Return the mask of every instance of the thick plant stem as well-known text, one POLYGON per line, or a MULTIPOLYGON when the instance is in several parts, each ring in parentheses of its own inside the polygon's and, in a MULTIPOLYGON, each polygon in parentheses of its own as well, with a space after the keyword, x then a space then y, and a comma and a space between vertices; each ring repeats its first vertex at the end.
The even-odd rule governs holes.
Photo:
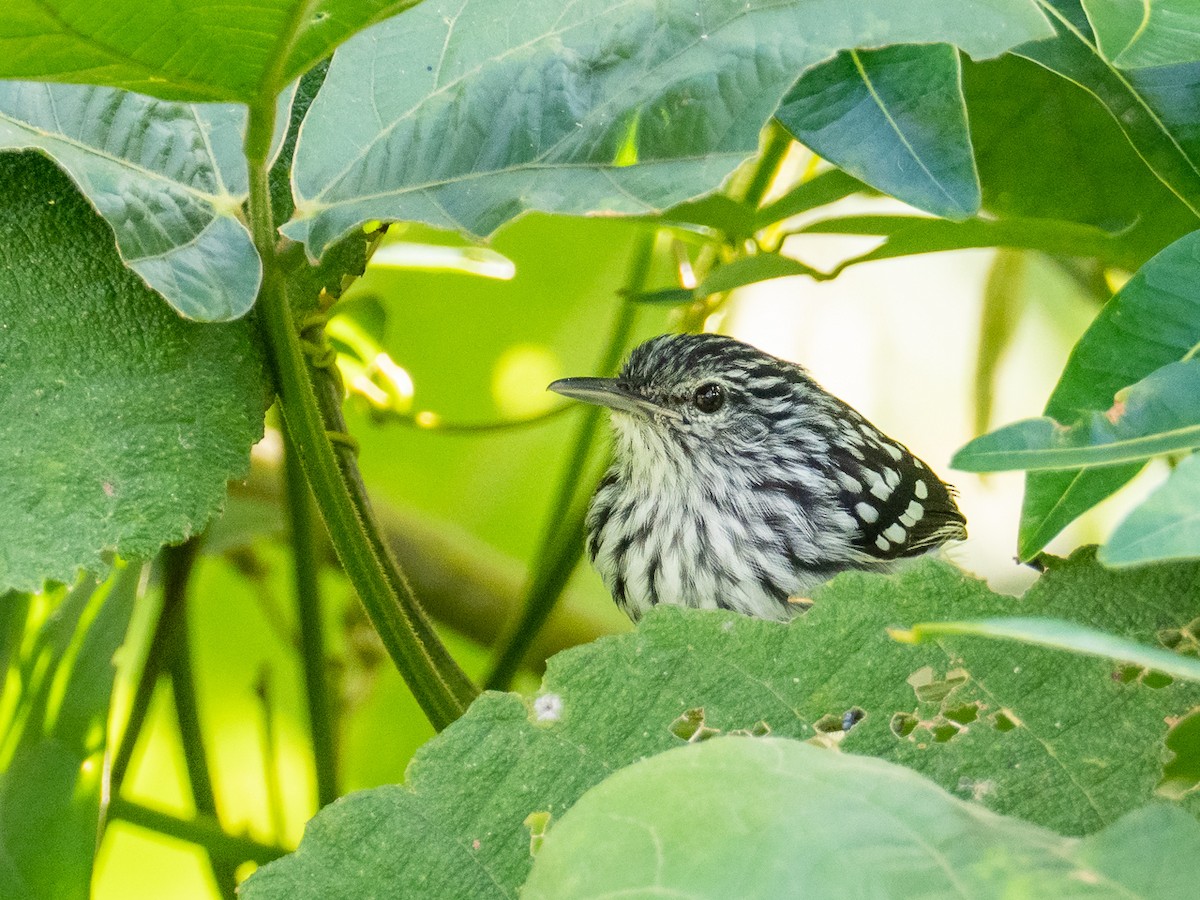
POLYGON ((118 798, 113 800, 109 808, 109 819, 122 821, 203 847, 211 854, 241 862, 248 860, 263 864, 286 855, 289 851, 285 848, 262 843, 249 838, 229 834, 210 816, 201 814, 189 819, 153 809, 138 803, 118 798))
MULTIPOLYGON (((588 406, 572 441, 572 449, 562 473, 540 547, 532 566, 532 576, 525 594, 522 613, 501 644, 486 683, 486 689, 503 690, 508 688, 532 642, 550 614, 584 551, 584 519, 593 484, 584 480, 586 463, 604 412, 597 407, 588 406)), ((610 332, 600 370, 607 375, 617 368, 631 332, 637 306, 630 300, 623 299, 610 332)), ((651 231, 636 248, 624 292, 626 298, 642 292, 652 261, 656 232, 651 231)))
POLYGON ((436 730, 441 730, 461 715, 478 691, 448 654, 386 550, 365 499, 353 496, 350 480, 344 476, 319 405, 276 257, 276 234, 271 209, 265 153, 254 153, 272 133, 274 104, 252 105, 246 143, 250 166, 249 214, 255 243, 263 262, 263 280, 258 303, 258 315, 276 377, 280 408, 287 431, 339 559, 392 660, 436 730))
POLYGON ((320 553, 315 534, 311 496, 293 446, 285 434, 284 447, 284 479, 290 520, 294 586, 296 598, 306 701, 313 752, 318 808, 335 801, 339 793, 337 772, 336 725, 331 688, 327 679, 328 666, 319 579, 320 553))

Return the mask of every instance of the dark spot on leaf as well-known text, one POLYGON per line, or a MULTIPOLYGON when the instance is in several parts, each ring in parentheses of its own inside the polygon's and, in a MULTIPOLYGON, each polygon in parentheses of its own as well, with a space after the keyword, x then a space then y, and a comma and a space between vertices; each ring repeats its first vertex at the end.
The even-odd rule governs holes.
POLYGON ((960 725, 967 725, 977 720, 979 715, 980 707, 980 703, 977 701, 960 706, 952 707, 944 710, 943 715, 948 719, 960 725))
POLYGON ((909 713, 898 712, 893 715, 890 724, 891 729, 897 737, 906 738, 914 731, 919 722, 916 716, 909 713))
POLYGON ((677 737, 690 743, 697 743, 706 739, 720 734, 720 730, 705 725, 705 712, 703 707, 688 709, 670 724, 669 731, 677 737))
POLYGON ((943 718, 940 723, 934 725, 931 730, 936 743, 946 743, 956 736, 961 730, 960 726, 943 718))
POLYGON ((996 731, 1003 733, 1011 731, 1017 727, 1017 722, 1002 710, 991 717, 991 722, 996 731))

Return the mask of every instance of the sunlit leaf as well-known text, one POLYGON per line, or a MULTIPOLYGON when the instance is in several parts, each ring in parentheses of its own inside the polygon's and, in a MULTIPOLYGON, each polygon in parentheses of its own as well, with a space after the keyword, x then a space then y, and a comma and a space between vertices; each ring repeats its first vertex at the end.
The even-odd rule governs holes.
POLYGON ((354 32, 410 6, 414 0, 236 0, 219 6, 205 0, 175 0, 169 3, 147 3, 142 0, 114 0, 80 3, 69 0, 8 0, 0 24, 0 78, 109 85, 173 100, 210 101, 268 101, 354 32))
POLYGON ((1106 831, 1082 840, 1069 839, 1022 821, 998 816, 953 796, 905 768, 778 738, 723 737, 675 749, 621 770, 588 792, 548 831, 520 896, 529 900, 596 899, 618 896, 667 896, 709 900, 796 896, 798 884, 808 896, 947 896, 994 897, 1027 895, 1032 884, 1040 896, 1074 896, 1082 884, 1097 885, 1096 896, 1189 897, 1200 875, 1200 826, 1192 816, 1164 804, 1133 812, 1106 831), (1132 831, 1153 854, 1113 853, 1112 844, 1125 845, 1132 831))
POLYGON ((1031 1, 1003 0, 952 4, 919 0, 899 11, 891 0, 865 0, 852 6, 830 0, 701 3, 679 0, 632 8, 608 0, 589 0, 571 5, 535 0, 514 17, 485 2, 432 0, 365 33, 339 49, 301 135, 295 172, 296 218, 283 229, 316 256, 336 237, 368 219, 416 220, 484 235, 528 208, 567 213, 652 213, 711 190, 757 149, 759 132, 799 73, 848 46, 939 40, 955 44, 975 56, 994 56, 1016 43, 1048 35, 1048 26, 1031 1))
POLYGON ((869 187, 840 169, 834 168, 820 173, 792 188, 784 194, 759 210, 755 217, 755 230, 827 204, 833 203, 859 192, 870 192, 869 187))
POLYGON ((799 275, 822 275, 818 271, 801 262, 780 254, 763 253, 737 259, 728 264, 714 269, 695 290, 695 296, 704 297, 750 284, 778 278, 799 275))
POLYGON ((1200 7, 1192 0, 1082 0, 1099 45, 1106 58, 1122 69, 1200 62, 1200 7))
POLYGON ((848 753, 876 756, 913 768, 961 798, 1071 835, 1096 831, 1149 801, 1160 776, 1168 718, 1184 714, 1200 701, 1200 685, 1115 680, 1113 663, 1039 647, 1022 648, 960 636, 911 647, 889 639, 886 629, 904 622, 1011 615, 1046 616, 1097 625, 1116 635, 1152 645, 1163 630, 1186 628, 1195 616, 1196 565, 1166 565, 1130 572, 1107 570, 1085 556, 1055 565, 1020 599, 1001 596, 943 563, 921 560, 896 578, 847 573, 816 594, 813 610, 786 626, 725 612, 656 607, 632 634, 603 639, 552 658, 537 702, 512 694, 484 694, 463 717, 417 754, 403 785, 360 793, 324 810, 311 822, 298 852, 257 872, 242 890, 249 900, 355 895, 513 896, 530 867, 529 833, 522 823, 531 812, 548 812, 559 820, 584 792, 627 764, 681 745, 679 719, 722 733, 743 730, 838 744, 848 753))
POLYGON ((1114 566, 1137 565, 1166 560, 1200 557, 1200 455, 1193 454, 1181 462, 1161 485, 1117 526, 1099 554, 1102 562, 1114 566))
POLYGON ((226 481, 247 472, 250 446, 262 433, 264 389, 261 362, 249 322, 207 326, 182 320, 125 268, 113 248, 111 232, 49 160, 27 154, 0 154, 0 408, 0 488, 5 524, 0 533, 0 588, 37 590, 45 579, 72 580, 78 569, 105 572, 114 551, 128 557, 146 556, 199 530, 222 504, 226 481))
POLYGON ((38 900, 47 896, 62 900, 90 897, 91 874, 99 827, 108 715, 115 671, 112 657, 124 639, 137 592, 141 567, 129 566, 99 591, 89 578, 63 597, 41 626, 34 640, 25 642, 26 656, 18 661, 27 678, 10 721, 0 723, 0 867, 0 880, 6 900, 38 900))
POLYGON ((971 145, 962 93, 958 51, 947 45, 933 44, 892 47, 873 51, 847 51, 805 73, 784 98, 775 116, 795 138, 854 177, 920 209, 956 220, 976 214, 980 204, 980 187, 971 145))

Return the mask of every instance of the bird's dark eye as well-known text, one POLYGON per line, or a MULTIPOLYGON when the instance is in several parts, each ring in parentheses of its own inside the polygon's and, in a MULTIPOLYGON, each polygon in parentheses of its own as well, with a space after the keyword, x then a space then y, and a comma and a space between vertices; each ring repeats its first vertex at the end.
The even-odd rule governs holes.
POLYGON ((693 396, 693 402, 700 411, 706 413, 712 413, 718 410, 723 404, 725 400, 725 392, 721 385, 716 383, 706 383, 697 388, 693 396))

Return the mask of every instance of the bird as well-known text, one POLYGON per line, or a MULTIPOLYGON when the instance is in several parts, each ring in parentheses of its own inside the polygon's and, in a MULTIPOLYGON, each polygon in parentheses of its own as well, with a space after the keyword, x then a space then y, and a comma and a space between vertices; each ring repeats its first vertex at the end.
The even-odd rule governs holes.
POLYGON ((956 503, 957 492, 900 443, 887 436, 854 409, 820 387, 804 368, 723 334, 663 334, 634 347, 616 378, 560 378, 547 390, 610 410, 614 436, 611 463, 591 500, 585 522, 587 554, 618 605, 635 621, 658 603, 705 609, 727 609, 769 620, 788 621, 811 605, 810 592, 840 572, 852 569, 890 571, 903 561, 966 537, 966 520, 956 503))

